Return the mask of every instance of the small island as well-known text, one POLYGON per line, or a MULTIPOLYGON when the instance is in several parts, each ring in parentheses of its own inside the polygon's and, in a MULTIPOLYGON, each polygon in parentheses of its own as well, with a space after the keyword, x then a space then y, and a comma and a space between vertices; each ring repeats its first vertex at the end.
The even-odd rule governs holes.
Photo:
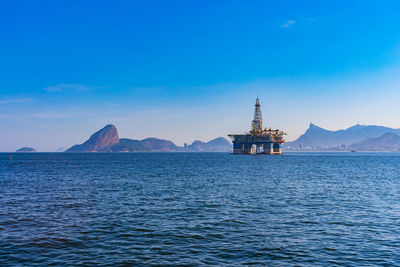
POLYGON ((23 147, 19 149, 15 152, 27 153, 30 152, 28 153, 38 152, 33 148, 27 147, 23 147))

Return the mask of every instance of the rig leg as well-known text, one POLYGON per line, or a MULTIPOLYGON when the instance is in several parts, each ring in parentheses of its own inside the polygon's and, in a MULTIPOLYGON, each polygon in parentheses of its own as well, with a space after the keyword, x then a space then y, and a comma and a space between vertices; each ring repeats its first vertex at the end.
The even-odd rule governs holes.
POLYGON ((271 143, 264 143, 263 146, 264 154, 273 154, 273 149, 272 151, 271 143))
POLYGON ((251 144, 238 142, 233 142, 233 154, 251 154, 252 150, 252 148, 251 144))
POLYGON ((279 143, 273 143, 273 154, 282 154, 282 150, 279 143))

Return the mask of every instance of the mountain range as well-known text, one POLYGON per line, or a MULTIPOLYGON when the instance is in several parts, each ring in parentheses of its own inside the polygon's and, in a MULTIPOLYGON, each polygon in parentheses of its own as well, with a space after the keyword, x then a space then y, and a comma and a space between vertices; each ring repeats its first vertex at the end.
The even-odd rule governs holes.
MULTIPOLYGON (((294 141, 285 143, 282 147, 284 151, 386 151, 395 152, 400 151, 400 130, 382 126, 368 125, 355 125, 344 130, 332 131, 324 129, 312 123, 306 131, 299 138, 294 141)), ((152 137, 141 140, 137 140, 125 138, 119 138, 118 131, 114 125, 109 124, 100 130, 91 135, 89 139, 81 144, 75 145, 64 151, 69 153, 80 152, 232 152, 232 144, 227 139, 220 137, 214 139, 207 142, 196 140, 192 144, 181 147, 176 145, 171 141, 152 137)), ((16 152, 36 152, 31 148, 23 147, 16 152)))
POLYGON ((370 151, 399 151, 400 147, 400 129, 393 129, 388 127, 371 125, 358 125, 358 124, 344 130, 332 131, 321 128, 311 123, 309 127, 304 134, 300 136, 297 140, 284 144, 283 149, 287 151, 370 151))
POLYGON ((148 138, 141 140, 137 140, 125 138, 119 138, 117 130, 114 125, 109 124, 100 130, 91 135, 89 139, 83 143, 78 145, 75 145, 65 151, 70 153, 83 152, 232 152, 232 146, 229 141, 222 137, 217 138, 210 141, 209 142, 195 141, 190 145, 186 145, 183 147, 176 146, 172 141, 155 138, 148 138))

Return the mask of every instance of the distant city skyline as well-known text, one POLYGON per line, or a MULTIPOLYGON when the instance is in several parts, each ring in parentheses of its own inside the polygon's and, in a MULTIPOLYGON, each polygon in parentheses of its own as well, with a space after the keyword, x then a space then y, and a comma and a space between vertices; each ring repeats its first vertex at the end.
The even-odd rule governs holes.
POLYGON ((0 125, 0 151, 13 151, 24 146, 33 147, 39 151, 55 151, 61 147, 67 148, 84 141, 94 132, 110 123, 116 126, 120 137, 139 139, 150 137, 168 139, 181 146, 196 140, 206 141, 229 134, 249 131, 256 98, 260 97, 264 126, 281 129, 288 133, 287 141, 295 140, 312 123, 329 130, 344 129, 356 124, 377 125, 400 128, 399 110, 400 86, 400 36, 399 1, 251 1, 117 1, 113 3, 105 1, 2 1, 0 5, 0 25, 2 32, 0 47, 0 125))

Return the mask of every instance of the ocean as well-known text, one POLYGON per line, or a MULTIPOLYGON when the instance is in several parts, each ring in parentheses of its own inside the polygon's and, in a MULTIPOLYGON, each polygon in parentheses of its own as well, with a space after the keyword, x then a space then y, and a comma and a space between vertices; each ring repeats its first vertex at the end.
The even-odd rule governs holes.
POLYGON ((400 265, 400 153, 298 153, 270 156, 233 155, 226 153, 90 153, 77 154, 51 153, 13 154, 13 160, 9 159, 10 154, 0 153, 0 266, 80 266, 106 265, 123 266, 177 266, 220 265, 224 266, 253 265, 282 266, 353 266, 400 265))

